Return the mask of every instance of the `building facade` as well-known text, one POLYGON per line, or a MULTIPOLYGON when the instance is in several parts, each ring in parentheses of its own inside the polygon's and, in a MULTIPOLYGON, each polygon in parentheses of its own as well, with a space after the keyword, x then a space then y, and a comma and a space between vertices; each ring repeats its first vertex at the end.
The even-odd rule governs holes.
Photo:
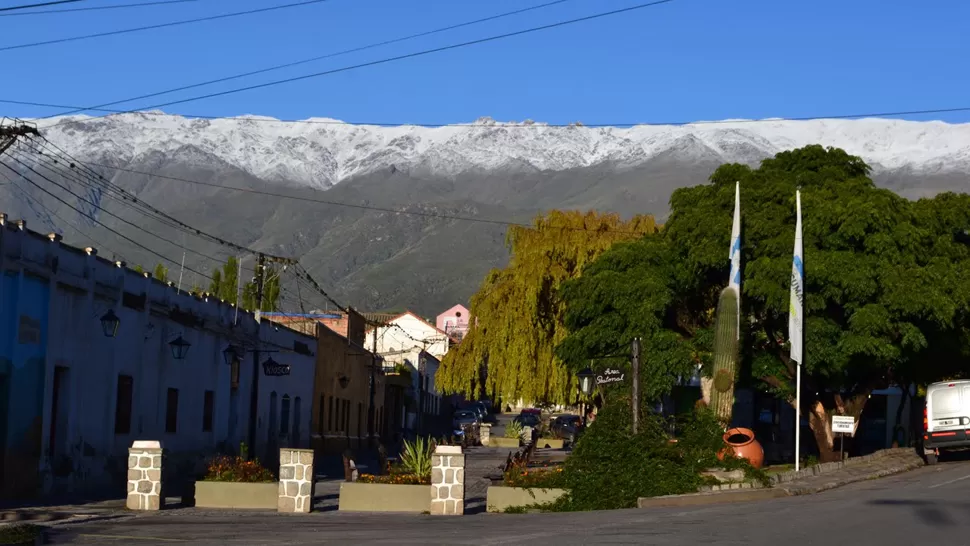
POLYGON ((467 333, 470 323, 471 318, 469 310, 465 306, 458 304, 436 316, 436 327, 440 330, 446 333, 457 341, 460 341, 467 333))
POLYGON ((27 495, 37 491, 94 489, 125 482, 128 448, 134 440, 160 440, 170 454, 171 468, 188 473, 198 472, 208 454, 236 451, 244 441, 256 455, 271 456, 276 446, 309 446, 315 360, 315 339, 268 321, 257 323, 255 318, 215 299, 194 297, 158 280, 98 256, 96 248, 81 249, 62 244, 59 235, 31 232, 23 221, 11 222, 0 214, 0 488, 0 498, 27 495), (250 399, 255 382, 257 403, 253 414, 250 399), (237 347, 238 358, 226 358, 229 346, 237 347))

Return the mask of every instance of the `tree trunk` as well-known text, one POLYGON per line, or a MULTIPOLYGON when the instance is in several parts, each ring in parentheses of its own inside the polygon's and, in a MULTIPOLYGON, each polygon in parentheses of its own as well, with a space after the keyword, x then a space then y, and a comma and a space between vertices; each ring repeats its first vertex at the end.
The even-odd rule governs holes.
POLYGON ((705 406, 710 406, 711 398, 711 394, 713 386, 713 378, 702 376, 701 375, 700 382, 702 397, 705 406))
MULTIPOLYGON (((904 409, 907 405, 907 402, 911 399, 909 386, 901 389, 902 393, 895 417, 895 422, 892 431, 893 447, 900 447, 896 444, 899 440, 899 435, 897 431, 900 427, 904 409)), ((908 445, 908 437, 904 435, 902 441, 908 445)))
POLYGON ((831 419, 832 415, 841 415, 852 416, 856 422, 853 438, 860 424, 859 419, 869 395, 870 390, 856 395, 847 401, 843 399, 841 395, 834 395, 835 408, 826 408, 821 401, 814 401, 808 409, 809 425, 818 448, 820 462, 834 462, 839 461, 839 452, 836 448, 836 439, 832 427, 831 419))

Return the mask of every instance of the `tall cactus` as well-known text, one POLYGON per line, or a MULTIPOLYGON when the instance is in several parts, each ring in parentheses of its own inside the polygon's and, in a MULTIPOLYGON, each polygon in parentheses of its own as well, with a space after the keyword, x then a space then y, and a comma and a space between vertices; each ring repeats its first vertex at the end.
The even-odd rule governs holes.
POLYGON ((719 298, 715 323, 714 362, 711 377, 713 383, 711 391, 711 406, 718 418, 726 424, 730 423, 734 401, 734 386, 738 368, 739 353, 738 348, 738 333, 739 323, 738 294, 736 288, 729 286, 722 291, 719 298))

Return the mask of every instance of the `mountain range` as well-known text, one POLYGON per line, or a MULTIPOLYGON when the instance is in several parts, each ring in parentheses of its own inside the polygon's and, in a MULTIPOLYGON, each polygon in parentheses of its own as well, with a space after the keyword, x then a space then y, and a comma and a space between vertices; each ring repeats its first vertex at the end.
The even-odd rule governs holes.
MULTIPOLYGON (((716 167, 726 162, 754 164, 781 151, 812 144, 839 147, 868 161, 877 183, 912 199, 947 191, 968 191, 970 162, 970 125, 881 119, 789 121, 779 120, 732 120, 676 126, 588 127, 580 123, 556 127, 530 121, 506 123, 484 118, 465 125, 440 127, 352 125, 321 117, 292 123, 257 116, 208 120, 145 112, 96 118, 77 116, 37 121, 38 129, 50 142, 142 200, 195 227, 251 248, 279 255, 295 256, 337 301, 367 310, 408 308, 432 316, 456 303, 466 303, 490 268, 508 263, 504 223, 527 222, 539 212, 552 208, 595 209, 622 214, 650 213, 664 220, 673 189, 704 183, 716 167), (259 192, 286 194, 286 199, 259 192)), ((51 186, 66 204, 22 179, 0 186, 0 207, 13 218, 26 218, 33 229, 61 231, 67 242, 98 247, 131 263, 152 266, 162 258, 134 244, 132 240, 168 258, 170 271, 177 273, 185 245, 185 267, 207 274, 233 251, 180 233, 106 194, 97 196, 96 220, 126 236, 118 237, 73 209, 87 210, 91 204, 51 186)), ((308 285, 285 282, 284 310, 326 306, 308 285)), ((29 164, 34 160, 22 144, 7 152, 29 164)), ((189 271, 181 283, 205 285, 205 280, 189 271)), ((68 176, 59 179, 81 196, 85 190, 68 176)), ((31 175, 40 187, 48 182, 31 175)))

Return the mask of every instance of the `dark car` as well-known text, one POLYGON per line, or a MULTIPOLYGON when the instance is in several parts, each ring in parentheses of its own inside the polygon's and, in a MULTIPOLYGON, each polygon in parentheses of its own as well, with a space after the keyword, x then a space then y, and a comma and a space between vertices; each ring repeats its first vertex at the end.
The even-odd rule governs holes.
POLYGON ((541 422, 540 414, 536 413, 528 412, 528 413, 524 411, 515 417, 514 421, 519 423, 524 427, 528 426, 534 428, 539 426, 541 422))
POLYGON ((582 429, 582 419, 579 415, 566 414, 555 417, 550 425, 550 429, 558 438, 566 440, 573 444, 582 429))
POLYGON ((453 428, 458 431, 467 425, 472 426, 479 425, 481 421, 477 413, 470 409, 465 410, 459 410, 454 413, 453 418, 453 428))

